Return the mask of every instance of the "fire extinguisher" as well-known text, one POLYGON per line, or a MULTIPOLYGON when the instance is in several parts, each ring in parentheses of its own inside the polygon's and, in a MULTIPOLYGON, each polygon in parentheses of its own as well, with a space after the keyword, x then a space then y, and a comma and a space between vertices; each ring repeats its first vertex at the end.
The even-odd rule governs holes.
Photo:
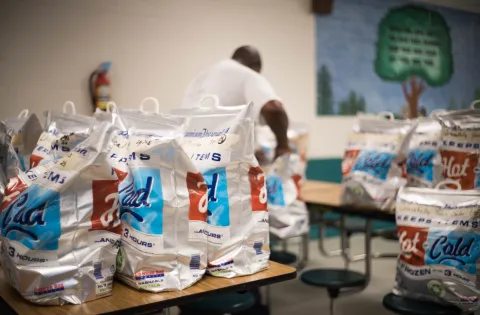
POLYGON ((91 74, 89 80, 90 94, 92 103, 94 110, 98 108, 105 111, 107 102, 111 101, 110 88, 110 80, 107 75, 108 71, 111 66, 111 62, 104 62, 91 74))

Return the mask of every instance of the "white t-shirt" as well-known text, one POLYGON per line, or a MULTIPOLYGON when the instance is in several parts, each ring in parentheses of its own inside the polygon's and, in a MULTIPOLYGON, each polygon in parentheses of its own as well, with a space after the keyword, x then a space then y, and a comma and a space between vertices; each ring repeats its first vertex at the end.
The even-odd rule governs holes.
POLYGON ((254 105, 254 109, 255 117, 259 120, 260 112, 264 105, 270 101, 275 100, 280 100, 271 85, 263 76, 247 67, 246 67, 234 60, 228 59, 219 62, 199 73, 189 84, 186 89, 182 103, 182 107, 186 108, 197 107, 201 98, 206 95, 213 94, 218 96, 220 105, 225 106, 233 106, 247 104, 252 101, 254 105))

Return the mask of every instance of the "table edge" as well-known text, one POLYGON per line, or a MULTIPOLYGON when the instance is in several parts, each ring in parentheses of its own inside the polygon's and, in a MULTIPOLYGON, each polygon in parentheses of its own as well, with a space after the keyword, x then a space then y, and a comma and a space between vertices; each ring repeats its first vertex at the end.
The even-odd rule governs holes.
MULTIPOLYGON (((196 299, 195 297, 199 295, 202 297, 207 297, 219 293, 240 292, 259 287, 294 279, 297 277, 297 270, 293 267, 285 265, 292 268, 291 272, 276 276, 253 281, 236 284, 225 288, 211 290, 161 301, 151 303, 115 311, 103 313, 97 313, 100 315, 145 315, 161 311, 162 309, 180 305, 190 302, 196 299)), ((19 315, 2 296, 0 296, 0 307, 2 315, 19 315)), ((159 293, 143 292, 146 294, 157 294, 159 293)), ((206 274, 204 277, 209 277, 216 278, 206 274)), ((247 275, 237 278, 247 277, 253 275, 247 275)), ((283 264, 275 263, 281 265, 283 264)))

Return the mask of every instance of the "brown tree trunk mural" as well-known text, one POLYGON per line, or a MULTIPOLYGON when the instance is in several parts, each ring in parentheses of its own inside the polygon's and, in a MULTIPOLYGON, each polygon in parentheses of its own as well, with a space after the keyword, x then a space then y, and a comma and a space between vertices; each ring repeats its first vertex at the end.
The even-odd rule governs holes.
POLYGON ((414 79, 416 78, 412 76, 407 82, 402 83, 402 90, 408 105, 409 111, 408 118, 412 119, 418 117, 418 109, 419 99, 421 95, 424 91, 425 87, 424 83, 420 80, 414 79), (408 82, 410 92, 408 91, 407 86, 408 82))

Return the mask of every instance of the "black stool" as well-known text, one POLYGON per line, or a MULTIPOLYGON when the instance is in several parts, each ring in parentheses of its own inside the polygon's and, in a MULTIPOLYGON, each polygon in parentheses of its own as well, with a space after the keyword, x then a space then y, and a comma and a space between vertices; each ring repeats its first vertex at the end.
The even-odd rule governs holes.
POLYGON ((180 306, 181 311, 181 315, 212 315, 235 314, 250 309, 255 303, 255 298, 253 294, 249 292, 245 293, 227 293, 214 296, 215 297, 202 298, 194 302, 180 306))
POLYGON ((459 315, 463 314, 461 310, 455 306, 447 305, 440 304, 431 302, 421 301, 410 299, 403 297, 394 295, 393 293, 388 293, 383 299, 383 303, 384 307, 394 313, 402 315, 459 315))
POLYGON ((289 252, 283 251, 272 251, 270 255, 270 260, 278 263, 286 265, 290 265, 294 264, 297 260, 297 256, 294 254, 289 252))
POLYGON ((367 282, 367 277, 363 274, 358 272, 345 269, 314 269, 306 271, 301 274, 300 280, 306 284, 327 289, 330 300, 330 314, 334 315, 334 301, 339 295, 341 291, 347 290, 351 290, 365 286, 367 282))

